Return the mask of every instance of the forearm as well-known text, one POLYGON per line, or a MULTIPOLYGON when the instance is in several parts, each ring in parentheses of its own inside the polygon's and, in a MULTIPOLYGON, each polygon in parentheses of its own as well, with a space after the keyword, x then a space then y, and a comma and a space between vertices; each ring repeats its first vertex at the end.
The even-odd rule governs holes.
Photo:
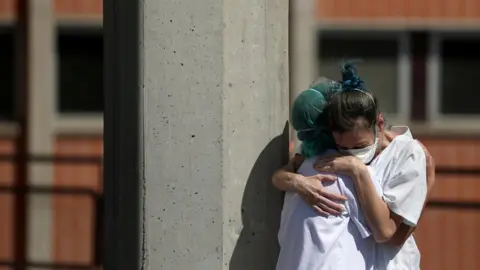
POLYGON ((415 230, 415 227, 411 227, 403 223, 399 226, 399 227, 395 233, 386 243, 387 244, 393 246, 402 246, 405 242, 415 230))
MULTIPOLYGON (((410 236, 415 231, 416 227, 411 227, 404 223, 402 223, 398 228, 393 237, 389 240, 387 242, 388 245, 399 246, 403 245, 405 242, 410 236)), ((425 200, 425 202, 422 211, 422 216, 423 214, 423 209, 425 208, 426 202, 425 200)), ((420 217, 419 221, 421 219, 421 215, 420 217)))
POLYGON ((360 170, 354 174, 353 178, 355 185, 358 199, 368 223, 372 231, 374 238, 377 242, 386 242, 395 234, 397 226, 397 221, 392 217, 391 212, 387 205, 378 194, 373 184, 367 169, 363 170, 360 170))
POLYGON ((274 186, 278 189, 282 191, 289 192, 293 192, 297 193, 298 189, 301 179, 301 175, 295 173, 303 162, 304 158, 300 155, 296 155, 290 159, 288 164, 284 166, 275 172, 272 177, 272 182, 274 186))
POLYGON ((286 166, 278 170, 273 174, 272 178, 272 182, 274 186, 278 189, 282 191, 291 192, 298 192, 299 180, 299 175, 293 172, 292 173, 293 168, 286 166))

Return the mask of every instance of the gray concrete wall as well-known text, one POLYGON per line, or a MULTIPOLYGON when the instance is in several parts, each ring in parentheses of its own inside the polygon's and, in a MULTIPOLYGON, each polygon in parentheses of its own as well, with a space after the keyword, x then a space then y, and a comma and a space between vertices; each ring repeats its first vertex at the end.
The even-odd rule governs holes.
POLYGON ((281 194, 273 189, 270 180, 271 174, 288 159, 288 112, 289 108, 288 75, 288 0, 220 0, 202 1, 180 0, 143 0, 143 99, 145 199, 144 203, 145 241, 144 268, 149 269, 197 269, 201 270, 230 269, 239 270, 274 269, 278 250, 277 237, 282 199, 281 194))

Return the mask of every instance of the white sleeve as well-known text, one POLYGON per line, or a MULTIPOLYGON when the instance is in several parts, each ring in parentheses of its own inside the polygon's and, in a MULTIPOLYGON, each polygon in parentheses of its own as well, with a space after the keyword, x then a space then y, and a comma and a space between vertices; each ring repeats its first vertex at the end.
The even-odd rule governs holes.
POLYGON ((413 140, 409 144, 404 150, 400 152, 391 179, 388 179, 384 186, 383 195, 384 199, 391 211, 402 217, 404 223, 412 227, 416 226, 425 202, 427 193, 426 174, 426 159, 424 150, 417 141, 413 140))

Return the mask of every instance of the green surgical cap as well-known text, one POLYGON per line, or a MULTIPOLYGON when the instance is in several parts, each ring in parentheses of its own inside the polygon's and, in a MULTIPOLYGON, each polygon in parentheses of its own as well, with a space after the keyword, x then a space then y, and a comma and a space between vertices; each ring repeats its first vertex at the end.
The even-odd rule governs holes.
POLYGON ((320 154, 327 150, 335 147, 335 143, 332 135, 328 128, 328 123, 326 115, 324 113, 324 109, 330 96, 335 93, 341 90, 342 84, 325 78, 321 78, 310 86, 310 88, 302 92, 295 100, 292 107, 291 118, 291 124, 297 132, 298 139, 302 141, 301 152, 304 157, 309 158, 320 154))

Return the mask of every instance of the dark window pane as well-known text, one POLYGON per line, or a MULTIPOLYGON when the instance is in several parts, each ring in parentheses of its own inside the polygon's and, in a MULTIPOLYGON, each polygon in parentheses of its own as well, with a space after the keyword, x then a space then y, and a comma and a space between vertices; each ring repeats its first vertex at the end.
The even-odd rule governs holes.
POLYGON ((412 119, 418 121, 426 121, 426 102, 427 70, 427 59, 429 52, 429 41, 430 35, 426 32, 414 32, 410 35, 411 57, 411 88, 412 86, 411 107, 412 119))
POLYGON ((63 29, 59 31, 57 48, 59 53, 59 87, 58 108, 61 113, 98 113, 103 111, 103 37, 101 31, 63 29))
POLYGON ((447 114, 480 114, 480 106, 478 102, 480 98, 480 93, 478 85, 478 79, 480 67, 480 35, 470 34, 474 38, 470 39, 447 39, 442 42, 442 54, 441 95, 441 112, 447 114))
POLYGON ((14 32, 13 28, 8 28, 0 28, 0 82, 1 86, 0 95, 0 121, 5 120, 11 121, 14 117, 14 110, 15 76, 14 72, 15 68, 14 61, 15 57, 14 46, 14 32))
POLYGON ((354 59, 360 59, 358 66, 359 76, 364 79, 366 85, 376 96, 382 110, 387 113, 397 113, 398 57, 399 45, 398 40, 393 35, 391 39, 383 37, 375 38, 370 37, 365 39, 357 33, 354 37, 348 34, 328 33, 321 33, 319 45, 320 56, 320 75, 324 76, 337 80, 341 80, 340 65, 343 60, 354 59))

